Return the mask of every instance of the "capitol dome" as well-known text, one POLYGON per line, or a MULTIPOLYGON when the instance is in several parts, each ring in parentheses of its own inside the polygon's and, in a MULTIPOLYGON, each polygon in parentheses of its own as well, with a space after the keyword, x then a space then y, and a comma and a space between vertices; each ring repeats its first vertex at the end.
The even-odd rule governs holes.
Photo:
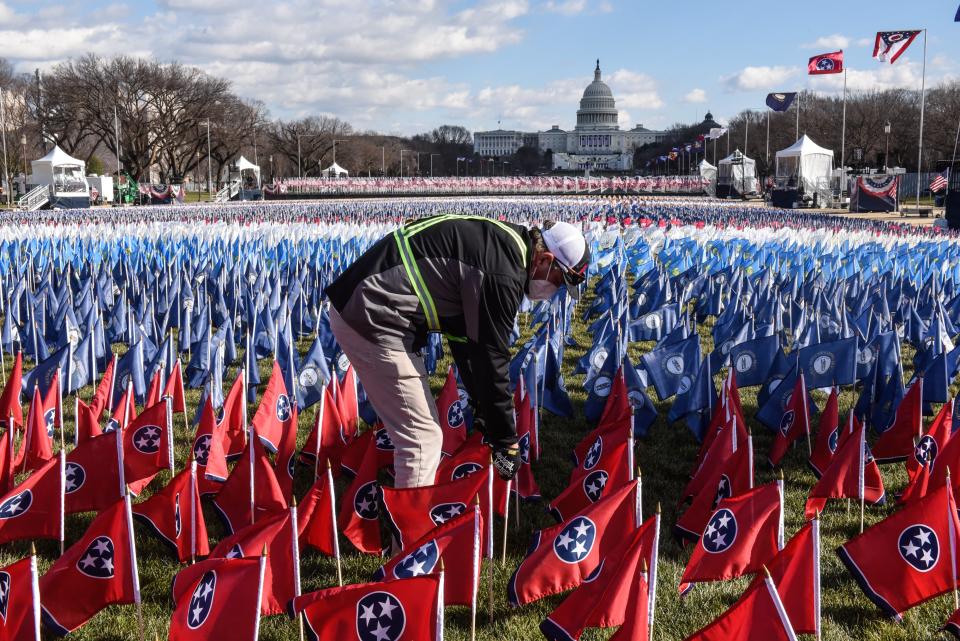
POLYGON ((594 74, 594 80, 584 90, 577 113, 577 129, 618 129, 618 113, 612 92, 607 84, 602 81, 598 59, 594 74))

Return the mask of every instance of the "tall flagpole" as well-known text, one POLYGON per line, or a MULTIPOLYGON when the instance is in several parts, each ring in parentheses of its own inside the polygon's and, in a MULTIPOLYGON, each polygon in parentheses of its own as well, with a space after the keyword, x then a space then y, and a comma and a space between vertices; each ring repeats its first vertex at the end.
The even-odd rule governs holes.
POLYGON ((2 145, 4 169, 5 189, 7 190, 8 204, 12 208, 12 186, 10 182, 10 176, 7 153, 6 138, 5 99, 4 91, 0 88, 0 134, 2 134, 2 145))
POLYGON ((925 99, 925 73, 926 59, 927 37, 927 30, 924 28, 924 44, 921 89, 921 106, 918 151, 917 179, 916 198, 916 206, 919 211, 920 204, 921 180, 922 155, 923 143, 923 134, 925 99))
POLYGON ((847 69, 844 65, 843 103, 842 124, 841 157, 840 161, 841 167, 841 180, 842 180, 840 188, 841 194, 845 191, 845 179, 846 175, 845 166, 845 133, 846 111, 847 85, 847 69))
POLYGON ((803 92, 798 92, 797 97, 796 121, 795 136, 795 140, 799 138, 799 123, 801 104, 801 93, 803 92))
MULTIPOLYGON (((765 162, 769 166, 769 155, 770 132, 770 110, 768 108, 767 113, 766 151, 765 162)), ((767 171, 769 171, 769 167, 768 167, 767 171)))

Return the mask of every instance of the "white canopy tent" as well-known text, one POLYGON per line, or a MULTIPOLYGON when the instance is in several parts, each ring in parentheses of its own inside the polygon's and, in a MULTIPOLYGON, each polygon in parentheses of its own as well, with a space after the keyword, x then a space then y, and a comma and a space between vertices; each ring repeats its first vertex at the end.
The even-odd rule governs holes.
POLYGON ((326 178, 333 177, 337 178, 343 176, 349 176, 349 171, 344 168, 335 162, 321 172, 322 176, 326 178))
POLYGON ((758 183, 756 175, 755 160, 745 156, 738 148, 733 153, 719 161, 717 165, 717 185, 720 192, 730 193, 735 192, 743 195, 758 193, 758 183))
POLYGON ((251 162, 241 155, 236 163, 236 167, 242 184, 244 184, 243 180, 245 171, 251 173, 253 179, 251 188, 255 187, 258 188, 261 183, 261 171, 259 166, 251 162))
POLYGON ((776 152, 776 175, 778 184, 783 183, 786 187, 799 188, 806 193, 812 193, 829 188, 833 167, 834 152, 818 145, 805 134, 789 148, 776 152))
POLYGON ((51 187, 52 193, 51 203, 56 207, 84 207, 89 206, 89 186, 85 176, 85 161, 73 158, 56 145, 43 157, 31 162, 32 172, 29 183, 33 185, 47 185, 51 187))

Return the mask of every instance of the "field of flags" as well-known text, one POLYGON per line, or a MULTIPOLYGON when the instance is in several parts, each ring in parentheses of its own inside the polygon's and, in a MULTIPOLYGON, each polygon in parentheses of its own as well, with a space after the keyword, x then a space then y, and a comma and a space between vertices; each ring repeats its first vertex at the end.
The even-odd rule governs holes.
POLYGON ((960 369, 960 242, 948 231, 679 198, 475 198, 218 206, 7 214, 0 222, 0 375, 0 638, 155 639, 551 639, 905 639, 960 636, 957 557, 960 438, 953 437, 955 379, 960 369), (510 371, 523 466, 511 483, 496 476, 444 344, 436 338, 425 351, 444 433, 442 460, 434 486, 396 490, 391 483, 392 443, 329 328, 323 288, 365 248, 407 219, 444 212, 480 215, 530 224, 558 218, 584 225, 594 261, 580 301, 558 297, 520 310, 510 371))

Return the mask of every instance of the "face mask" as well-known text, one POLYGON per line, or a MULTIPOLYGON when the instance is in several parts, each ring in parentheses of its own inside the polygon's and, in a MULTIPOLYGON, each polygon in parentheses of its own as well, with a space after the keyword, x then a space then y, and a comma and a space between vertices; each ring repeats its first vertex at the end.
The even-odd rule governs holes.
POLYGON ((547 280, 534 279, 529 282, 529 290, 526 296, 532 301, 549 300, 557 291, 559 287, 547 280))

